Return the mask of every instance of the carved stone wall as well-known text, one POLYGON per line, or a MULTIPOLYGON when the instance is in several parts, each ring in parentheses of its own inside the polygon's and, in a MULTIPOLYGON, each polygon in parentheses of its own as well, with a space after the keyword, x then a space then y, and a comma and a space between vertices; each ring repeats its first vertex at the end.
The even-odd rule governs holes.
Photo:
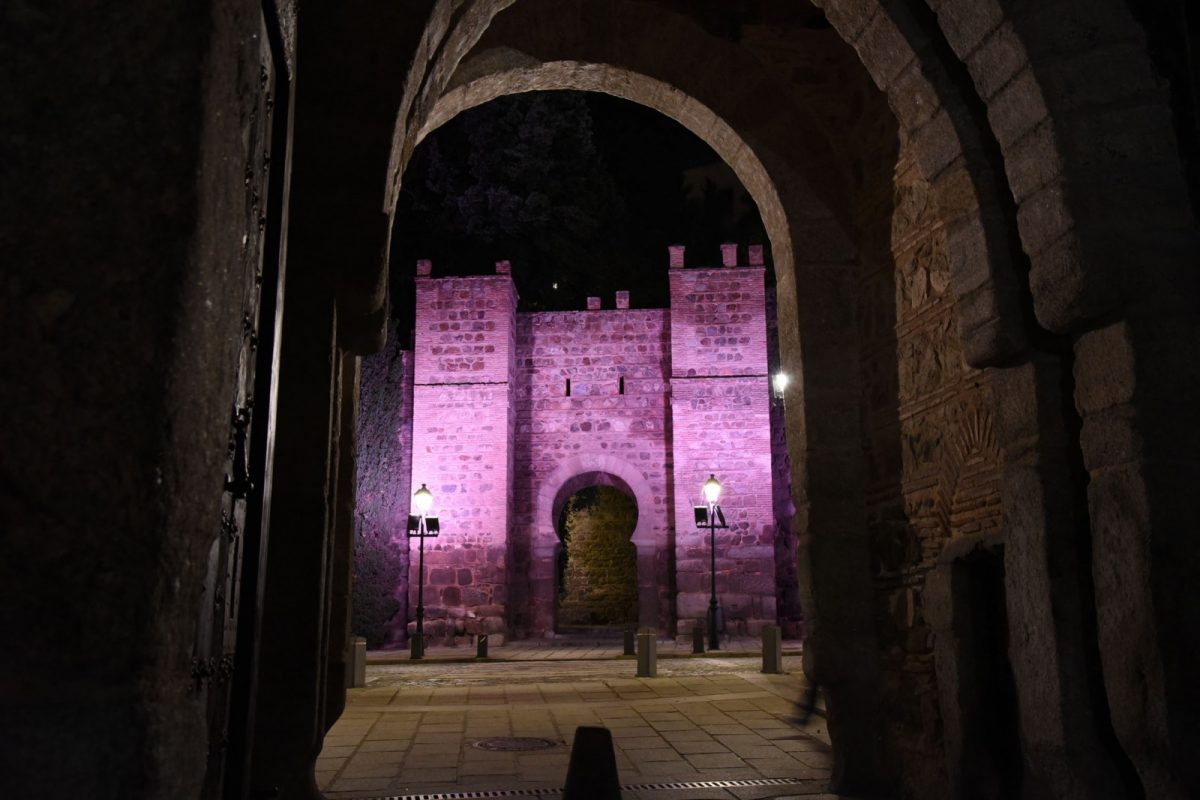
POLYGON ((890 742, 906 783, 933 797, 945 787, 938 694, 933 659, 933 636, 924 614, 924 581, 949 540, 995 533, 1000 528, 999 456, 991 419, 991 383, 988 373, 966 367, 960 339, 956 305, 950 292, 946 232, 936 214, 928 183, 923 180, 906 146, 896 166, 890 252, 867 262, 861 280, 859 325, 863 340, 863 427, 867 437, 868 518, 871 531, 877 631, 881 648, 890 742))

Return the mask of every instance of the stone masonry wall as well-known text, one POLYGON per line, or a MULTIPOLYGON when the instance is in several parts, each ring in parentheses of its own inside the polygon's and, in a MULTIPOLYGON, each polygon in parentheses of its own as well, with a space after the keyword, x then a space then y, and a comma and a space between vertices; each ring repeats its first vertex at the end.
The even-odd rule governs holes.
MULTIPOLYGON (((635 500, 638 517, 631 540, 637 552, 638 624, 683 636, 707 613, 710 569, 708 536, 695 528, 692 507, 708 474, 717 474, 725 487, 721 502, 730 527, 717 535, 718 592, 728 633, 757 635, 763 624, 776 623, 781 586, 794 584, 794 571, 777 569, 776 556, 794 561, 794 548, 776 522, 791 510, 773 470, 773 449, 782 451, 780 435, 772 438, 762 248, 750 248, 751 266, 737 266, 737 247, 725 245, 718 269, 682 269, 682 248, 672 248, 671 309, 631 310, 627 293, 618 293, 616 309, 602 310, 600 298, 589 299, 589 311, 515 314, 516 292, 504 261, 493 276, 433 279, 429 262, 418 263, 413 389, 412 489, 425 482, 433 492, 443 532, 426 544, 426 632, 431 641, 453 641, 479 633, 550 636, 556 629, 558 513, 574 491, 595 485, 616 487, 635 500)), ((409 608, 416 608, 416 542, 410 543, 409 608)))
MULTIPOLYGON (((432 513, 441 519, 441 535, 426 542, 426 635, 431 643, 479 633, 502 634, 506 631, 508 532, 511 495, 511 409, 509 377, 512 363, 516 291, 509 274, 430 280, 427 264, 416 281, 416 326, 414 344, 413 438, 412 485, 427 484, 436 499, 432 513)), ((409 606, 417 606, 417 540, 410 544, 409 606)))
MULTIPOLYGON (((413 353, 403 350, 393 334, 384 352, 363 359, 361 365, 357 443, 356 544, 354 590, 355 621, 361 624, 383 624, 383 634, 387 645, 401 645, 407 636, 409 549, 405 532, 411 497, 412 445, 413 353), (396 605, 390 619, 381 620, 376 617, 390 597, 396 605)), ((352 632, 374 640, 381 632, 359 629, 352 632)))
MULTIPOLYGON (((775 521, 775 551, 777 606, 778 620, 783 629, 783 638, 802 639, 804 634, 798 579, 798 541, 793 524, 796 510, 792 494, 790 459, 787 450, 785 408, 787 391, 784 397, 775 397, 773 390, 770 408, 770 428, 772 455, 772 490, 775 521)), ((766 292, 768 365, 768 373, 773 376, 781 371, 775 289, 771 288, 766 292)), ((792 401, 797 403, 796 382, 799 376, 788 376, 792 383, 791 390, 792 401)))
POLYGON ((890 256, 878 258, 862 273, 858 322, 863 342, 863 427, 867 437, 868 511, 876 592, 876 626, 881 648, 889 737, 908 786, 922 787, 921 797, 943 794, 945 778, 932 635, 924 617, 923 591, 926 577, 951 539, 995 533, 1000 529, 999 456, 992 430, 990 374, 967 368, 962 354, 956 308, 949 287, 946 235, 925 183, 906 148, 897 162, 890 256))
POLYGON ((540 633, 554 630, 555 582, 555 555, 560 544, 555 527, 558 510, 573 490, 615 479, 637 502, 640 554, 639 584, 652 591, 659 619, 669 620, 673 600, 667 588, 671 545, 669 432, 667 410, 669 343, 667 311, 622 309, 518 314, 517 319, 517 423, 513 538, 519 554, 514 563, 514 577, 528 576, 528 616, 519 617, 520 624, 540 633), (538 494, 549 494, 558 502, 542 506, 539 519, 538 494), (565 382, 571 381, 570 396, 565 382))
POLYGON ((757 635, 763 625, 776 623, 775 526, 771 474, 771 448, 763 266, 736 267, 736 248, 730 253, 728 245, 723 255, 724 268, 683 269, 682 247, 670 270, 673 452, 674 464, 678 635, 685 636, 709 613, 710 549, 708 531, 696 528, 692 507, 703 502, 700 485, 713 473, 724 486, 720 502, 729 528, 717 531, 717 592, 726 632, 757 635))

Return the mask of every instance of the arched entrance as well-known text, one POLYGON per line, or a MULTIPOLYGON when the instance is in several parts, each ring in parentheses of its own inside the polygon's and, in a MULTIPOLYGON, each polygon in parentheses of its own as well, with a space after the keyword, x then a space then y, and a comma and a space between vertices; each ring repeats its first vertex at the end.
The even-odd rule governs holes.
MULTIPOLYGON (((559 552, 556 561, 556 633, 584 632, 627 627, 637 622, 638 577, 636 548, 630 538, 636 526, 637 506, 631 492, 618 480, 602 473, 593 477, 596 481, 571 493, 558 514, 556 528, 560 538, 559 552)), ((560 495, 569 491, 565 485, 560 495)))
POLYGON ((560 626, 557 617, 559 590, 558 564, 563 544, 558 534, 558 523, 573 496, 590 486, 614 490, 632 501, 636 509, 636 522, 628 539, 636 553, 636 621, 639 627, 652 627, 666 632, 672 619, 668 568, 672 545, 669 526, 661 494, 655 495, 647 478, 635 467, 621 459, 610 455, 580 456, 568 458, 550 475, 539 482, 532 535, 529 575, 529 596, 533 626, 544 631, 553 631, 560 626))

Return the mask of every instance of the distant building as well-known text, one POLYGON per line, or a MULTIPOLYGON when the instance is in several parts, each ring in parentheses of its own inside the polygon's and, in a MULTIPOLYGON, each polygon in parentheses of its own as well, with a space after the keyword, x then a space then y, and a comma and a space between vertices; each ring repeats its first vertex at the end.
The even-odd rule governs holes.
MULTIPOLYGON (((560 534, 555 525, 567 500, 578 490, 594 485, 614 486, 634 499, 639 513, 631 539, 636 549, 639 625, 685 636, 706 618, 710 587, 709 532, 697 530, 692 507, 702 502, 700 486, 713 473, 724 484, 721 505, 730 528, 717 532, 717 590, 725 632, 753 635, 781 619, 779 597, 796 598, 788 471, 772 467, 785 457, 780 408, 773 427, 768 357, 768 307, 761 247, 749 247, 748 264, 737 264, 737 245, 724 245, 720 267, 684 269, 684 247, 671 247, 670 309, 629 309, 629 292, 618 292, 614 309, 602 309, 600 298, 589 298, 587 311, 520 313, 508 262, 499 262, 494 275, 434 278, 429 261, 418 263, 414 355, 401 361, 412 371, 411 388, 412 424, 400 446, 410 448, 411 487, 425 483, 434 493, 442 534, 426 542, 426 637, 436 642, 483 633, 521 637, 550 635, 555 631, 560 534)), ((411 557, 408 578, 409 608, 416 609, 416 558, 411 557)), ((781 613, 795 632, 798 608, 781 613)))

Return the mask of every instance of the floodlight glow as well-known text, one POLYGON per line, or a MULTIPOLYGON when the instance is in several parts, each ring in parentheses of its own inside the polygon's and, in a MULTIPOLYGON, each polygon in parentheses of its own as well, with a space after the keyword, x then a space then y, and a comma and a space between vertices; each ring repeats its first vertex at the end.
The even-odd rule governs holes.
POLYGON ((703 484, 702 491, 707 503, 714 504, 718 502, 721 490, 721 485, 715 477, 715 474, 710 474, 710 478, 703 484))
POLYGON ((421 486, 414 494, 414 503, 418 511, 422 515, 426 515, 432 506, 433 500, 433 495, 423 482, 421 486))
POLYGON ((776 397, 782 397, 790 381, 789 376, 785 373, 780 372, 775 374, 772 381, 774 390, 776 397))

